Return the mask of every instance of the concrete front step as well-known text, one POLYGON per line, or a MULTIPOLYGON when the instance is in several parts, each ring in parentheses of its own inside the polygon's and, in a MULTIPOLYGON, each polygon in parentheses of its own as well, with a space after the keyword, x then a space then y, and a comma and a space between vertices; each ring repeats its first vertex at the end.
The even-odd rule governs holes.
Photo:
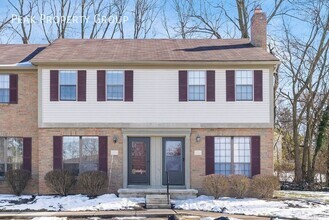
MULTIPOLYGON (((122 198, 127 198, 136 197, 145 198, 147 194, 148 195, 166 195, 167 191, 165 188, 123 188, 118 190, 119 197, 122 198)), ((198 193, 198 190, 192 189, 170 189, 169 191, 171 200, 172 199, 187 199, 196 198, 198 193)))
POLYGON ((166 209, 171 208, 170 197, 169 195, 169 199, 167 195, 159 194, 148 194, 150 195, 146 195, 146 208, 151 209, 166 209))
POLYGON ((169 204, 170 202, 170 194, 169 196, 161 194, 148 194, 150 195, 146 195, 146 204, 169 204))

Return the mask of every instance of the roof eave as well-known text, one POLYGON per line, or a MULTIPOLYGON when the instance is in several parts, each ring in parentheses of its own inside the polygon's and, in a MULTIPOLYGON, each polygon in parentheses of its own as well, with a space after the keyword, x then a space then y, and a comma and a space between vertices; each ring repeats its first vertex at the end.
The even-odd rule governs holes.
POLYGON ((123 61, 125 62, 117 61, 87 61, 83 60, 67 61, 33 61, 32 59, 32 63, 37 66, 48 65, 61 65, 65 66, 70 65, 78 65, 82 66, 95 65, 187 65, 185 64, 194 65, 206 64, 213 65, 238 65, 236 64, 243 65, 275 65, 280 64, 280 60, 242 60, 220 61, 200 61, 196 60, 184 61, 123 61))

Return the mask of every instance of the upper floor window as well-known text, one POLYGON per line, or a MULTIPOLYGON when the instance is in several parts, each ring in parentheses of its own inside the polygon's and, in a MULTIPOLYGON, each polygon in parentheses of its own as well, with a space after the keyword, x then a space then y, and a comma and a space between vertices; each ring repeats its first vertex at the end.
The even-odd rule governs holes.
POLYGON ((10 88, 9 79, 9 75, 0 75, 0 103, 9 103, 9 92, 10 88))
POLYGON ((241 71, 236 71, 236 81, 235 79, 236 85, 236 100, 239 101, 252 101, 253 99, 253 71, 249 70, 239 70, 241 71))
POLYGON ((99 159, 98 153, 99 149, 98 144, 98 137, 91 137, 87 136, 83 137, 75 136, 64 136, 63 139, 63 169, 71 171, 73 174, 77 175, 86 171, 98 171, 98 157, 99 159))
POLYGON ((123 96, 124 80, 124 72, 122 71, 107 71, 107 100, 123 100, 123 96))
POLYGON ((189 101, 205 101, 205 87, 206 75, 205 71, 188 71, 188 95, 189 101))
POLYGON ((4 177, 6 171, 14 169, 19 169, 22 167, 23 163, 23 139, 21 138, 0 138, 0 177, 4 177))
POLYGON ((244 175, 250 177, 251 175, 251 137, 215 137, 215 174, 229 175, 234 174, 244 175))
POLYGON ((76 100, 77 90, 77 72, 75 71, 60 71, 60 100, 63 101, 74 101, 76 100))

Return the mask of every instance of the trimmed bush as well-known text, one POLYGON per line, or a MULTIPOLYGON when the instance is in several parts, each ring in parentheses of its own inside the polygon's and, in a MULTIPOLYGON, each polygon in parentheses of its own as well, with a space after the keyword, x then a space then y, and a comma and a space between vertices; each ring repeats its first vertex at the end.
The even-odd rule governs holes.
POLYGON ((21 195, 24 190, 25 189, 28 182, 31 178, 31 174, 29 171, 20 169, 16 169, 18 170, 10 170, 5 173, 5 179, 14 194, 18 196, 21 195))
POLYGON ((251 197, 262 198, 272 198, 273 196, 274 190, 278 189, 279 187, 279 181, 277 177, 270 175, 257 175, 253 177, 251 181, 251 186, 250 195, 251 197))
POLYGON ((76 178, 70 171, 64 170, 54 170, 47 173, 44 178, 48 187, 52 189, 55 192, 63 196, 67 196, 70 191, 75 184, 76 182, 76 178))
POLYGON ((89 196, 90 197, 94 197, 100 194, 102 189, 103 189, 107 182, 107 175, 105 172, 99 171, 89 171, 82 173, 78 178, 78 184, 82 187, 83 193, 89 196))
POLYGON ((241 175, 231 175, 228 177, 229 185, 229 195, 233 197, 239 198, 243 198, 248 195, 247 194, 249 189, 250 184, 250 180, 248 177, 241 175))
POLYGON ((226 196, 228 196, 229 182, 227 177, 222 175, 214 174, 210 175, 207 175, 204 179, 203 183, 203 187, 207 195, 210 195, 215 197, 216 198, 226 196))

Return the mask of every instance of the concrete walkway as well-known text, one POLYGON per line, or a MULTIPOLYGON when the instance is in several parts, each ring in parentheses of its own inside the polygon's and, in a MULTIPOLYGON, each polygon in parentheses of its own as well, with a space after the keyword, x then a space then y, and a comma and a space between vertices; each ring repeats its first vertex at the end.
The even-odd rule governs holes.
POLYGON ((0 212, 0 219, 30 219, 36 217, 65 217, 78 219, 80 218, 97 217, 102 218, 125 217, 137 217, 158 218, 162 218, 166 219, 170 215, 174 215, 180 219, 185 219, 194 220, 199 219, 196 217, 211 217, 215 218, 224 217, 229 217, 241 219, 246 220, 253 220, 251 219, 260 220, 267 220, 271 219, 266 217, 262 217, 239 215, 233 215, 217 213, 212 212, 192 211, 177 210, 165 209, 147 209, 149 210, 128 211, 94 211, 72 212, 28 212, 24 211, 20 212, 0 212))

